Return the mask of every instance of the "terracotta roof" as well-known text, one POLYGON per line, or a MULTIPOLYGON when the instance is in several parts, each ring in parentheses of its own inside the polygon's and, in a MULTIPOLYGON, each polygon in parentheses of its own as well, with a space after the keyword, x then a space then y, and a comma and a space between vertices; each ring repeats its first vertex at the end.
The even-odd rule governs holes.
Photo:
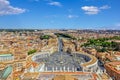
POLYGON ((120 52, 118 52, 114 55, 116 56, 120 56, 120 52))
POLYGON ((13 75, 15 77, 16 77, 22 74, 22 72, 20 71, 16 71, 18 72, 14 72, 13 75))
POLYGON ((32 62, 32 65, 34 68, 38 66, 38 64, 34 62, 32 62))
POLYGON ((27 62, 26 64, 26 68, 30 68, 28 67, 33 66, 34 68, 38 66, 38 64, 34 62, 27 62))
POLYGON ((77 80, 79 79, 75 79, 73 76, 67 75, 58 75, 54 77, 53 80, 77 80))
POLYGON ((108 68, 109 66, 109 70, 110 69, 118 74, 120 74, 120 70, 116 70, 115 67, 118 65, 120 65, 120 62, 118 61, 114 62, 112 62, 105 64, 108 68))

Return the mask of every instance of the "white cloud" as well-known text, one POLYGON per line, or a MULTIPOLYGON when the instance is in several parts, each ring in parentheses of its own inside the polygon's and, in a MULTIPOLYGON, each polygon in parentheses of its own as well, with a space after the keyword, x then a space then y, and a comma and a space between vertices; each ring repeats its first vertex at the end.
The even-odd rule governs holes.
POLYGON ((0 0, 0 15, 6 15, 15 14, 19 14, 25 12, 27 10, 19 8, 11 6, 9 1, 7 0, 0 0))
POLYGON ((99 10, 100 11, 98 7, 92 6, 84 6, 80 8, 85 11, 85 14, 98 14, 99 10))
POLYGON ((94 15, 92 14, 97 14, 102 10, 111 8, 107 5, 105 5, 101 7, 91 6, 84 6, 80 8, 85 11, 85 14, 94 15))
POLYGON ((56 6, 61 7, 63 5, 59 2, 52 2, 54 1, 47 3, 52 6, 56 6))
POLYGON ((115 24, 115 26, 119 26, 120 28, 120 23, 116 23, 118 24, 115 24))
POLYGON ((68 15, 68 17, 69 19, 74 18, 78 18, 80 16, 74 15, 68 15))
POLYGON ((112 8, 110 6, 106 5, 103 6, 98 9, 107 9, 112 8))
POLYGON ((41 0, 29 0, 27 1, 34 2, 39 2, 41 0))

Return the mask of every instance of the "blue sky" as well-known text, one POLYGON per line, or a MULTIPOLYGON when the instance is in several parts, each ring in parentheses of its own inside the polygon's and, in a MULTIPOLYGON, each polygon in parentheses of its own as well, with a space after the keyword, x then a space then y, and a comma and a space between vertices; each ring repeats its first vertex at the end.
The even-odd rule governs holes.
POLYGON ((120 0, 0 0, 0 28, 11 29, 120 29, 120 0))

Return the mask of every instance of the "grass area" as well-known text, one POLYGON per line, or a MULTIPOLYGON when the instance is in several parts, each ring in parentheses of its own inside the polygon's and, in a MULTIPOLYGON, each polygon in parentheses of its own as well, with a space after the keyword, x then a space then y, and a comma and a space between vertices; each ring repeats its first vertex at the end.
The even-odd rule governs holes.
POLYGON ((48 35, 44 35, 40 36, 40 38, 41 40, 46 39, 48 39, 52 36, 48 35))
POLYGON ((90 39, 85 43, 82 45, 80 46, 89 47, 95 48, 98 52, 105 52, 109 50, 114 51, 120 51, 119 45, 120 45, 119 43, 112 41, 111 42, 107 40, 120 40, 120 37, 118 36, 113 36, 115 37, 108 38, 104 38, 94 39, 90 39))
POLYGON ((55 33, 56 36, 59 37, 69 38, 75 40, 76 40, 76 38, 68 34, 60 33, 55 33))

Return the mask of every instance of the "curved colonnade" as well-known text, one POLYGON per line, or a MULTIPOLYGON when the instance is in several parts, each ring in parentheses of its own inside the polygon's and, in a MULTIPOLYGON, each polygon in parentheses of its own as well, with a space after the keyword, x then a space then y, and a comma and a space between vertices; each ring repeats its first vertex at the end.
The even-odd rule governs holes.
POLYGON ((79 71, 84 72, 96 72, 98 69, 97 59, 94 56, 84 53, 85 54, 76 52, 73 53, 77 56, 76 57, 72 55, 73 58, 69 59, 70 58, 66 55, 72 56, 68 54, 67 53, 63 54, 63 60, 62 60, 64 62, 61 62, 61 61, 56 59, 59 59, 60 55, 57 55, 57 53, 51 53, 53 54, 49 53, 45 52, 46 53, 39 52, 41 53, 35 53, 35 54, 28 57, 28 60, 32 63, 36 63, 36 66, 33 65, 28 68, 27 71, 28 72, 75 72, 79 71), (73 64, 76 63, 78 64, 73 64), (64 57, 65 55, 65 59, 64 57), (52 56, 54 57, 51 57, 52 56), (74 62, 71 62, 72 61, 74 62), (52 67, 49 67, 50 66, 52 67))

